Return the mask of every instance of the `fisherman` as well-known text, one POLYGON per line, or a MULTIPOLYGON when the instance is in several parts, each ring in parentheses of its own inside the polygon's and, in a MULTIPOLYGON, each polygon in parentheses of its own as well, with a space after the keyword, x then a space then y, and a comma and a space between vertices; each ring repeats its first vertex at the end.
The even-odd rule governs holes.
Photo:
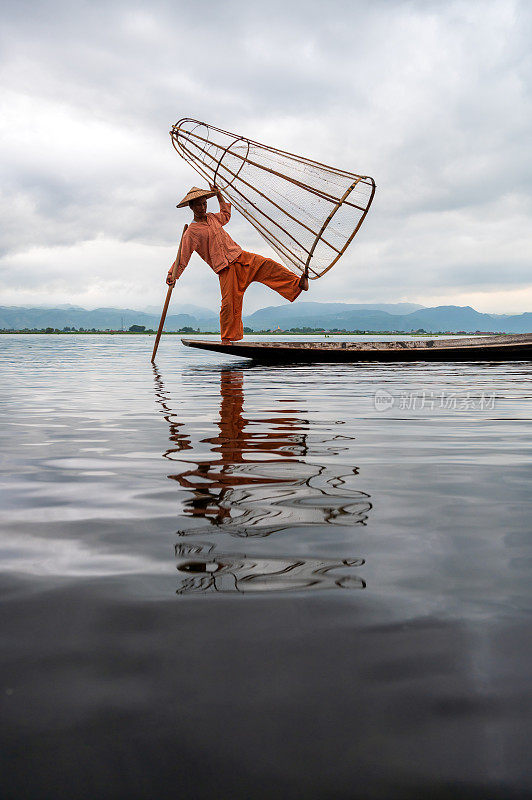
POLYGON ((231 215, 231 205, 223 197, 219 189, 214 185, 209 189, 192 188, 177 206, 177 209, 189 205, 195 217, 183 235, 179 262, 173 280, 172 273, 176 262, 170 267, 166 281, 172 287, 186 267, 193 252, 197 252, 219 277, 221 292, 220 326, 222 343, 226 344, 243 339, 242 309, 244 292, 252 282, 264 283, 292 303, 301 292, 308 290, 308 277, 304 274, 299 277, 284 266, 268 258, 244 250, 232 240, 223 227, 229 222, 231 215), (219 200, 219 213, 207 213, 207 199, 215 196, 219 200))

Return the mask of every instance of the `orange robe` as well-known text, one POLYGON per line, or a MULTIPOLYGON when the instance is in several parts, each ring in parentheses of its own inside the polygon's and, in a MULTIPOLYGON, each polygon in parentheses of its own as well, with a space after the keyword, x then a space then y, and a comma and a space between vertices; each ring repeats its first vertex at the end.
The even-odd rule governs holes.
POLYGON ((220 316, 221 341, 237 341, 243 339, 242 307, 244 294, 249 285, 255 281, 263 284, 273 289, 286 299, 292 302, 298 297, 302 290, 299 286, 299 277, 284 266, 268 258, 248 252, 242 251, 239 257, 224 269, 218 273, 222 297, 220 316))
MULTIPOLYGON (((284 266, 268 258, 244 251, 231 238, 224 229, 231 216, 231 204, 221 199, 219 214, 208 213, 205 221, 191 223, 183 236, 180 259, 176 274, 176 280, 182 274, 188 263, 193 252, 197 252, 202 258, 219 276, 222 298, 220 315, 221 340, 234 341, 243 339, 242 308, 244 292, 253 281, 262 283, 276 291, 287 300, 293 301, 300 295, 299 277, 284 266)), ((175 261, 169 271, 170 276, 174 266, 175 261)))

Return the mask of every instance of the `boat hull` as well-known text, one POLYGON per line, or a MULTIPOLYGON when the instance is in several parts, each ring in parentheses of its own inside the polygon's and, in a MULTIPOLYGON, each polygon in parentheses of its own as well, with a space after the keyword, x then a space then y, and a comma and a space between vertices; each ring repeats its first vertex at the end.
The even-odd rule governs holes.
POLYGON ((445 361, 511 361, 532 359, 532 334, 509 335, 511 336, 418 341, 371 342, 262 342, 244 341, 225 344, 217 341, 182 339, 184 345, 191 347, 223 354, 252 359, 260 363, 297 363, 340 362, 349 363, 375 361, 380 362, 445 361))

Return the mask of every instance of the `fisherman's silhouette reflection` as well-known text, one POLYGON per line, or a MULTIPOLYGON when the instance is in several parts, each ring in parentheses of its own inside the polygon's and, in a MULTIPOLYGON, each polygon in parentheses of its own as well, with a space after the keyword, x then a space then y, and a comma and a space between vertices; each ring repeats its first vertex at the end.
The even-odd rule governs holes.
MULTIPOLYGON (((353 487, 358 471, 356 466, 338 475, 333 468, 334 459, 352 440, 340 434, 310 434, 311 426, 302 409, 276 399, 267 412, 256 411, 247 417, 244 413, 244 374, 242 370, 222 369, 220 373, 220 407, 217 435, 200 439, 200 446, 208 445, 213 456, 183 453, 194 449, 183 423, 177 422, 170 406, 170 398, 156 369, 156 394, 170 428, 170 439, 174 446, 164 452, 164 457, 182 464, 183 470, 168 476, 189 492, 183 507, 184 514, 197 518, 202 518, 236 536, 265 536, 288 527, 305 526, 321 523, 349 525, 364 524, 371 506, 369 495, 353 487), (327 465, 315 463, 317 459, 325 461, 327 465)), ((204 375, 199 371, 197 377, 204 381, 204 375)))
MULTIPOLYGON (((280 399, 275 400, 266 412, 259 410, 244 412, 244 374, 242 370, 224 369, 220 370, 220 404, 216 435, 200 439, 198 446, 192 443, 197 426, 190 422, 190 435, 182 422, 178 422, 160 375, 154 367, 157 400, 169 425, 171 446, 163 457, 182 465, 181 471, 167 476, 187 491, 182 510, 186 515, 207 520, 210 528, 193 527, 178 531, 179 540, 174 549, 181 580, 177 593, 204 592, 254 592, 341 588, 365 588, 365 582, 351 570, 365 562, 362 558, 343 559, 262 554, 255 555, 220 552, 214 543, 190 539, 208 531, 240 537, 265 537, 271 534, 300 528, 305 535, 313 525, 340 524, 351 526, 365 524, 371 506, 369 495, 353 487, 358 471, 356 466, 336 474, 334 457, 349 449, 352 440, 340 434, 312 433, 310 423, 302 410, 280 399)), ((199 370, 187 373, 187 378, 199 379, 204 388, 205 374, 199 370)))

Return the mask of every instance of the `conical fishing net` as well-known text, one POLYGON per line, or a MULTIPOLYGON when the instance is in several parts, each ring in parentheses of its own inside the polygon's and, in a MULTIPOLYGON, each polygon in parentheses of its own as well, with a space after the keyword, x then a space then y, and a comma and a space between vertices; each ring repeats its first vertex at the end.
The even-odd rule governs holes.
POLYGON ((170 131, 174 148, 201 175, 210 183, 215 183, 232 203, 272 247, 287 266, 298 272, 308 271, 310 278, 319 278, 337 262, 358 231, 371 204, 375 191, 374 179, 331 167, 300 156, 276 149, 192 119, 183 118, 170 131))

